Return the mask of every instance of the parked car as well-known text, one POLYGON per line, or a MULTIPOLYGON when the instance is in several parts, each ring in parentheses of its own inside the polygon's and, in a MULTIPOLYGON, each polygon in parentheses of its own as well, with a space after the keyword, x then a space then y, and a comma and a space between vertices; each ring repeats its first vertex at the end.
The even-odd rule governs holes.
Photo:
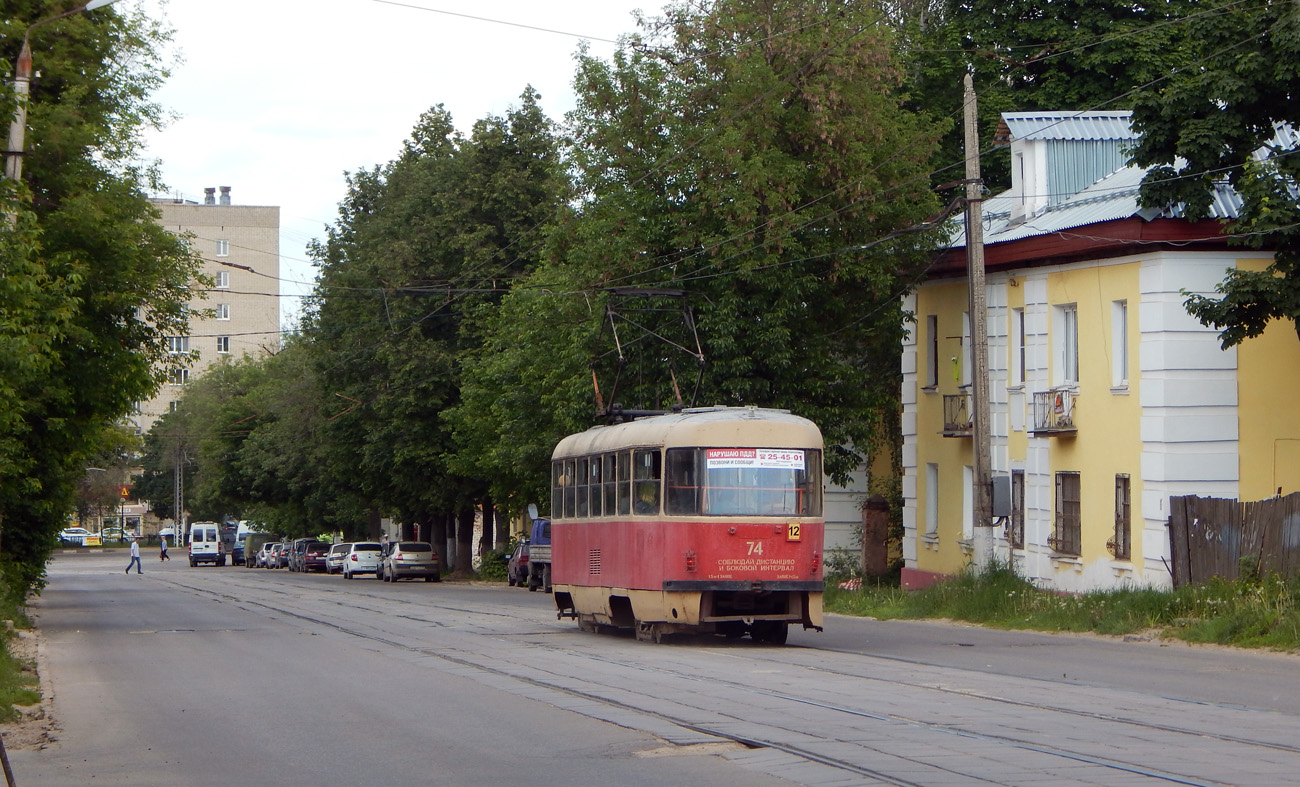
POLYGON ((267 545, 274 543, 276 538, 273 534, 256 532, 247 532, 242 540, 246 568, 254 568, 263 566, 267 545))
POLYGON ((402 541, 391 544, 389 553, 384 556, 379 577, 385 581, 395 581, 408 578, 423 577, 426 582, 440 581, 440 572, 438 556, 429 542, 402 541))
POLYGON ((305 544, 299 562, 298 570, 305 573, 314 571, 325 572, 327 568, 327 557, 331 548, 331 544, 320 541, 310 541, 305 544))
POLYGON ((267 567, 273 569, 285 568, 287 565, 288 550, 289 544, 285 542, 276 542, 267 557, 267 567))
POLYGON ((340 542, 332 545, 326 557, 326 566, 325 570, 327 574, 341 573, 342 569, 343 563, 351 549, 352 544, 348 542, 340 542))
POLYGON ((529 575, 529 551, 530 543, 528 539, 522 539, 516 546, 508 561, 507 570, 508 585, 523 587, 527 586, 529 575))
POLYGON ((378 570, 382 557, 380 544, 376 542, 358 542, 349 545, 350 549, 343 562, 342 571, 344 578, 350 580, 354 575, 370 573, 378 575, 378 570))
POLYGON ((78 527, 71 527, 61 530, 59 535, 60 540, 70 544, 83 545, 86 536, 91 535, 90 531, 84 528, 78 527))
POLYGON ((291 572, 302 571, 301 559, 307 544, 311 542, 318 542, 313 538, 299 538, 290 543, 288 550, 287 566, 291 572))
POLYGON ((245 543, 241 540, 235 540, 230 548, 232 565, 242 566, 245 562, 245 543))
POLYGON ((258 566, 262 568, 272 568, 273 553, 278 549, 279 542, 272 541, 264 544, 259 553, 258 562, 258 566))

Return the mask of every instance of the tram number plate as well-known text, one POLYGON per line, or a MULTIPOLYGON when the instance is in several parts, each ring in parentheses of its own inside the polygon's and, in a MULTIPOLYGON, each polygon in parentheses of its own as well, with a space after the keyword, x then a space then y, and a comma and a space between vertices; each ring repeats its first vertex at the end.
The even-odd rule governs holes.
POLYGON ((789 522, 787 525, 787 541, 801 541, 801 523, 797 522, 789 522))

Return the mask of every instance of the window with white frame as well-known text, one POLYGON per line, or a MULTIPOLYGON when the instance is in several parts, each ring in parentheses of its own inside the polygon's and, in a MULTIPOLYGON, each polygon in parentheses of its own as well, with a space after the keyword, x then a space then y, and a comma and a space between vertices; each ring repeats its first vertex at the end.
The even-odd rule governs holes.
POLYGON ((964 388, 970 386, 972 381, 971 377, 972 335, 970 312, 963 312, 962 331, 959 364, 959 385, 964 388))
POLYGON ((229 241, 225 239, 218 239, 216 242, 216 256, 220 257, 229 256, 229 241))
POLYGON ((975 518, 974 499, 974 474, 972 466, 966 465, 963 469, 962 500, 963 504, 962 523, 962 540, 969 541, 973 539, 975 518))
POLYGON ((183 369, 175 369, 171 371, 169 382, 172 385, 186 385, 189 380, 189 369, 181 368, 183 369))
POLYGON ((1112 327, 1111 338, 1112 382, 1112 388, 1124 388, 1128 387, 1129 371, 1128 344, 1128 312, 1126 300, 1112 301, 1111 308, 1112 327))
POLYGON ((216 275, 216 280, 215 285, 217 289, 228 289, 230 286, 230 273, 227 271, 219 271, 216 275))
POLYGON ((1053 332, 1052 343, 1056 358, 1055 367, 1053 371, 1053 381, 1055 385, 1066 386, 1078 385, 1079 379, 1078 333, 1077 305, 1072 303, 1053 307, 1053 332))
POLYGON ((1010 310, 1011 320, 1011 334, 1012 340, 1010 356, 1010 377, 1009 384, 1013 387, 1022 387, 1026 382, 1026 350, 1025 317, 1024 308, 1015 308, 1010 310))
POLYGON ((189 353, 189 337, 168 337, 168 351, 175 354, 189 353))
POLYGON ((927 349, 925 387, 934 388, 938 386, 939 352, 938 315, 928 315, 926 319, 926 333, 927 349))
POLYGON ((217 304, 215 314, 217 320, 230 320, 230 308, 229 304, 223 304, 217 304))
POLYGON ((230 350, 230 336, 217 336, 216 341, 217 352, 220 354, 229 354, 230 350))
POLYGON ((937 536, 938 526, 939 486, 939 471, 937 463, 927 463, 925 470, 926 474, 925 481, 925 534, 931 536, 937 536))

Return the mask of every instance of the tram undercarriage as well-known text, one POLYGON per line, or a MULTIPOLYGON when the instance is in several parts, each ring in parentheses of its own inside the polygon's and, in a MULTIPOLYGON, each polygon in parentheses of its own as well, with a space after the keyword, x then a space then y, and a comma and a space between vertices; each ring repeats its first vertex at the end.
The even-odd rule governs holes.
POLYGON ((823 611, 821 590, 765 590, 760 587, 746 590, 653 591, 619 588, 564 586, 556 585, 553 593, 561 617, 574 617, 583 631, 598 631, 603 627, 634 630, 638 640, 660 642, 665 635, 714 633, 733 638, 749 635, 754 641, 781 644, 786 642, 789 624, 800 623, 806 629, 822 630, 823 611))

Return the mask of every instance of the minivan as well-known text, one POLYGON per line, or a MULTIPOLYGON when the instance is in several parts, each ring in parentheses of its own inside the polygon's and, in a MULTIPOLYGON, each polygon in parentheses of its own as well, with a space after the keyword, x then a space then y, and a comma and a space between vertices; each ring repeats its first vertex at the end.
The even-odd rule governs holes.
POLYGON ((212 563, 219 567, 225 565, 226 560, 225 547, 221 537, 221 528, 216 522, 196 522, 191 525, 189 533, 189 560, 191 567, 196 566, 200 563, 212 563))

